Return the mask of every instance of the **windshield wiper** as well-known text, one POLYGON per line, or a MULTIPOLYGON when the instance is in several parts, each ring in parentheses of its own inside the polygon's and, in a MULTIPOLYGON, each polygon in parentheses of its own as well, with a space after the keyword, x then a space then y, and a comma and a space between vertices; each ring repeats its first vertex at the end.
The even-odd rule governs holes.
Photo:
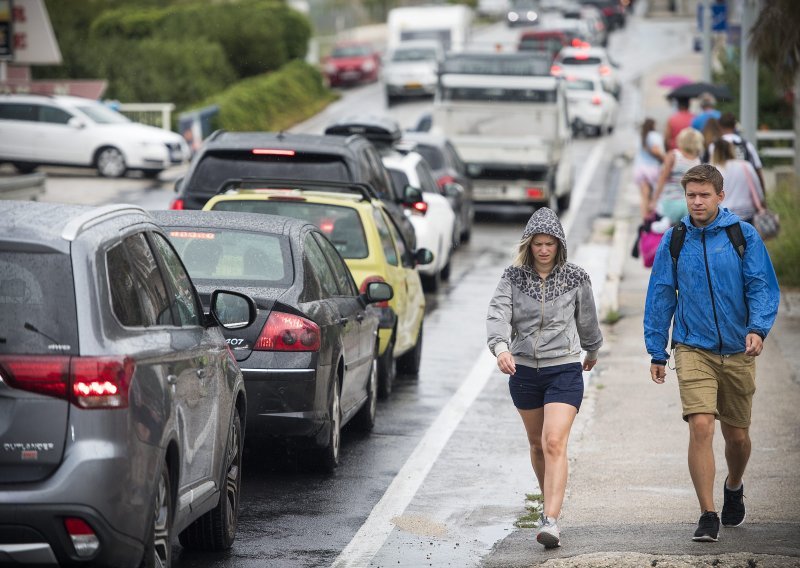
POLYGON ((32 324, 28 322, 24 322, 24 327, 25 329, 36 333, 41 335, 51 341, 55 344, 61 343, 55 339, 37 328, 32 324))

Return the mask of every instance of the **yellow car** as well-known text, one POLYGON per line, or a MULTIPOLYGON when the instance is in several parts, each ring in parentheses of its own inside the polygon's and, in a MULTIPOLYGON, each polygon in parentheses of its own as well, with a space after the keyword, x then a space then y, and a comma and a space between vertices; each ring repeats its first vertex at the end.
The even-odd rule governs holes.
POLYGON ((262 213, 298 218, 316 224, 340 252, 360 289, 364 290, 370 281, 385 281, 393 287, 394 297, 387 302, 373 304, 381 313, 379 332, 379 397, 384 398, 390 394, 396 373, 416 375, 420 367, 425 301, 417 265, 430 263, 434 257, 428 249, 409 250, 383 204, 366 185, 328 182, 287 181, 263 183, 248 180, 246 185, 241 184, 214 197, 205 204, 204 210, 262 213))

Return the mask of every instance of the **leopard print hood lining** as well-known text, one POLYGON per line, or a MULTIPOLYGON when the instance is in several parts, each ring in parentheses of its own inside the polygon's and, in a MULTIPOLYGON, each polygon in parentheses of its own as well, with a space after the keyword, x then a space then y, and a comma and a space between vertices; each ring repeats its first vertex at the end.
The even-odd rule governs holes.
POLYGON ((567 259, 567 244, 563 228, 555 212, 551 208, 543 207, 536 210, 530 218, 522 234, 522 241, 536 234, 546 234, 559 239, 564 253, 564 258, 567 259))

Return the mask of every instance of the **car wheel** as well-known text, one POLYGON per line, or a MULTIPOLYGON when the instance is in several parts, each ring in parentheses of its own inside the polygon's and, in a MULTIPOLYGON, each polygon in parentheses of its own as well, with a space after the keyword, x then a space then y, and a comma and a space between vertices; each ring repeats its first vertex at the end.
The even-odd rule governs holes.
POLYGON ((384 354, 378 357, 377 365, 378 369, 378 397, 386 400, 392 391, 394 379, 396 375, 396 370, 394 356, 393 354, 395 341, 395 332, 393 332, 384 354))
POLYGON ((180 533, 179 540, 182 546, 195 550, 220 551, 229 549, 234 541, 238 524, 238 513, 241 490, 241 472, 243 445, 242 426, 238 411, 236 411, 229 431, 221 483, 222 492, 216 507, 202 516, 180 533))
POLYGON ((339 376, 334 376, 331 400, 329 404, 329 413, 331 420, 329 436, 327 446, 318 450, 318 465, 320 470, 330 474, 338 467, 340 451, 341 439, 341 412, 340 399, 339 376))
POLYGON ((377 410, 378 388, 378 358, 376 352, 370 367, 369 377, 367 384, 367 399, 362 407, 353 419, 355 427, 363 431, 369 432, 374 428, 377 410))
POLYGON ((38 164, 34 163, 24 162, 14 162, 12 165, 18 173, 23 174, 28 174, 34 172, 38 168, 38 164))
POLYGON ((449 255, 448 258, 447 263, 442 269, 440 274, 441 276, 441 280, 446 281, 450 279, 451 271, 452 255, 449 255))
POLYGON ((144 555, 139 568, 159 568, 171 566, 172 539, 171 538, 172 522, 174 514, 171 493, 171 485, 168 467, 166 462, 162 467, 159 477, 154 501, 153 518, 151 527, 147 537, 144 555))
POLYGON ((421 362, 423 331, 423 325, 421 322, 419 329, 416 342, 412 349, 397 359, 397 369, 399 373, 416 376, 418 375, 421 362))
POLYGON ((99 150, 96 157, 95 162, 98 172, 102 177, 115 178, 123 177, 127 169, 124 156, 117 148, 108 146, 99 150))

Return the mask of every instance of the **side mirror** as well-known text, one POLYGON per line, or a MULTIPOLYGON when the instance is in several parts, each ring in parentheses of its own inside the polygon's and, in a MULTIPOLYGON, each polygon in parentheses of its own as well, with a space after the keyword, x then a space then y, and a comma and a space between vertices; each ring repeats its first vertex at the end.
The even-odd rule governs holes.
POLYGON ((393 297, 393 289, 391 285, 385 282, 370 282, 367 287, 366 292, 362 296, 366 304, 370 304, 380 302, 391 300, 393 297))
POLYGON ((422 193, 421 189, 408 185, 404 187, 403 198, 403 204, 408 205, 412 205, 415 203, 423 201, 422 193))
POLYGON ((182 176, 176 180, 174 184, 174 188, 173 188, 175 193, 179 193, 184 177, 182 176))
POLYGON ((443 192, 446 197, 454 198, 458 198, 464 193, 464 189, 462 185, 457 183, 448 183, 443 186, 443 192))
POLYGON ((71 127, 77 129, 81 129, 85 128, 86 125, 84 121, 77 117, 73 117, 68 120, 67 124, 71 127))
POLYGON ((429 264, 433 262, 434 256, 432 252, 429 249, 423 248, 415 250, 414 257, 416 265, 424 265, 429 264))
POLYGON ((211 315, 216 322, 224 328, 229 330, 245 328, 249 326, 255 321, 257 310, 255 303, 249 296, 237 292, 221 290, 216 290, 211 294, 210 311, 211 315))

